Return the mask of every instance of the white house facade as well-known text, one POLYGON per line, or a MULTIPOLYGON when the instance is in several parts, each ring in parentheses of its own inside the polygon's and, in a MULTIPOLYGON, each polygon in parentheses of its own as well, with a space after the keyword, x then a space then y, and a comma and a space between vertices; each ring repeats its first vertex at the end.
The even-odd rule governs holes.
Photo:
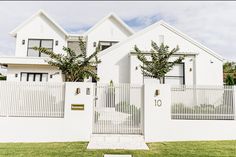
MULTIPOLYGON (((86 41, 87 47, 87 53, 90 54, 94 52, 96 47, 99 45, 101 50, 98 57, 103 61, 97 66, 97 73, 100 78, 99 82, 108 84, 111 80, 115 83, 123 83, 142 84, 147 79, 142 74, 140 68, 140 64, 134 51, 134 45, 136 45, 148 56, 151 48, 151 41, 155 41, 159 44, 163 42, 168 45, 172 49, 178 45, 180 49, 179 53, 174 55, 171 59, 183 54, 186 56, 183 63, 177 65, 164 77, 164 82, 168 84, 205 85, 223 85, 223 72, 222 67, 223 61, 222 57, 206 47, 171 26, 164 21, 160 21, 136 33, 119 18, 113 12, 105 17, 86 32, 82 34, 70 34, 49 17, 44 11, 40 10, 10 33, 16 40, 16 48, 14 57, 0 57, 0 64, 7 66, 7 81, 31 81, 54 82, 62 82, 63 78, 60 70, 54 67, 49 66, 45 61, 47 57, 33 50, 32 47, 36 46, 49 48, 58 53, 62 53, 63 46, 69 47, 79 53, 78 43, 78 39, 81 38, 86 41)), ((85 81, 92 81, 91 78, 85 81)))
POLYGON ((183 84, 190 85, 194 84, 203 85, 220 85, 223 83, 222 76, 222 58, 218 55, 212 51, 180 32, 163 21, 160 21, 144 29, 114 46, 101 52, 100 57, 103 62, 98 66, 98 74, 101 78, 101 82, 106 82, 110 80, 114 80, 115 82, 130 83, 141 83, 145 80, 141 73, 139 66, 141 64, 138 60, 134 52, 134 45, 136 45, 145 52, 148 52, 151 48, 151 40, 159 43, 163 42, 173 48, 179 45, 180 48, 179 55, 177 53, 172 59, 177 57, 180 55, 185 54, 186 56, 182 64, 175 66, 172 71, 169 72, 165 78, 166 83, 175 84, 183 84))
POLYGON ((14 57, 0 57, 0 65, 7 66, 7 81, 0 81, 0 97, 0 142, 48 142, 89 141, 87 148, 92 149, 148 149, 146 142, 180 141, 197 140, 236 140, 236 109, 235 105, 236 86, 223 86, 223 59, 219 55, 163 21, 159 21, 136 33, 113 13, 109 14, 83 34, 70 34, 49 17, 45 12, 40 10, 10 33, 16 40, 16 51, 14 57), (47 64, 48 57, 32 49, 32 47, 45 47, 57 53, 64 53, 63 46, 71 48, 76 53, 81 53, 79 46, 79 39, 83 39, 86 43, 86 48, 88 55, 93 53, 98 46, 100 50, 98 57, 102 62, 95 68, 100 80, 96 84, 91 77, 82 82, 63 82, 63 76, 60 70, 47 64), (172 49, 178 45, 180 50, 170 58, 170 62, 182 55, 186 56, 182 63, 175 65, 171 71, 167 73, 163 80, 165 84, 160 84, 157 79, 143 77, 140 67, 141 63, 137 58, 137 54, 134 50, 135 44, 146 56, 150 56, 151 40, 159 44, 163 43, 172 49))

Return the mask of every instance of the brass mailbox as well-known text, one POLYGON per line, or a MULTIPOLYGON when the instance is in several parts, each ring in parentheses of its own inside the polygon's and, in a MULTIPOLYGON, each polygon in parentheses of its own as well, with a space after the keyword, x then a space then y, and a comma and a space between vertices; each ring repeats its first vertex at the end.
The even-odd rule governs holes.
POLYGON ((84 110, 84 104, 71 104, 71 110, 84 110))

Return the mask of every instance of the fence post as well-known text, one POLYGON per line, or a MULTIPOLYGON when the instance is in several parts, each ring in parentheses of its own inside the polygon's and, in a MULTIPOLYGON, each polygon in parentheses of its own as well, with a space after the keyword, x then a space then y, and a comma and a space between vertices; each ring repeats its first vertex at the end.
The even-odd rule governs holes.
POLYGON ((147 81, 144 85, 144 131, 145 141, 148 142, 154 142, 160 140, 162 137, 159 135, 164 135, 166 131, 167 130, 169 129, 169 125, 165 125, 171 120, 171 93, 170 86, 166 84, 160 84, 148 82, 147 81))
POLYGON ((236 85, 234 86, 233 87, 233 101, 234 115, 234 120, 236 120, 236 85))
POLYGON ((66 83, 65 102, 65 116, 66 128, 70 134, 70 135, 77 136, 77 140, 85 141, 89 141, 92 133, 93 110, 94 100, 93 89, 94 91, 94 83, 78 82, 68 82, 66 83), (89 90, 91 92, 86 92, 89 90), (74 127, 76 126, 74 125, 78 126, 80 127, 74 127))

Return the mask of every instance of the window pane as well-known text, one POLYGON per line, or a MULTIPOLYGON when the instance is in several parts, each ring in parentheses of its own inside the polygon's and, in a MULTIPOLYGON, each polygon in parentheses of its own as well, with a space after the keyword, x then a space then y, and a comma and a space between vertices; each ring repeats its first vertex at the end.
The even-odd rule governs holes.
POLYGON ((35 47, 39 47, 40 45, 40 40, 35 40, 29 39, 28 47, 32 47, 30 48, 35 47))
POLYGON ((28 74, 28 80, 29 82, 33 82, 34 80, 34 74, 28 74))
POLYGON ((40 82, 41 80, 40 81, 41 75, 42 74, 35 74, 35 82, 40 82))
POLYGON ((179 85, 183 84, 183 78, 181 77, 165 77, 165 84, 175 85, 179 85))
POLYGON ((171 71, 170 71, 165 75, 168 76, 183 76, 183 64, 176 64, 171 71))
POLYGON ((100 46, 100 50, 102 50, 106 49, 115 44, 119 42, 113 41, 101 41, 99 42, 100 46))
POLYGON ((103 45, 102 47, 101 45, 101 50, 104 50, 110 47, 111 46, 107 46, 103 45))
POLYGON ((42 82, 47 82, 48 80, 48 74, 42 74, 42 82))
POLYGON ((82 53, 80 49, 80 45, 78 41, 68 41, 68 48, 70 48, 72 50, 77 54, 81 54, 82 53))
POLYGON ((44 57, 49 57, 47 54, 41 53, 41 55, 39 56, 44 57))
POLYGON ((53 41, 51 40, 42 40, 41 45, 41 47, 48 48, 52 49, 53 47, 53 41))
POLYGON ((21 76, 21 80, 22 82, 26 82, 27 80, 27 73, 22 73, 21 76))
POLYGON ((28 49, 28 56, 34 57, 38 57, 39 55, 39 51, 34 50, 32 49, 28 49))

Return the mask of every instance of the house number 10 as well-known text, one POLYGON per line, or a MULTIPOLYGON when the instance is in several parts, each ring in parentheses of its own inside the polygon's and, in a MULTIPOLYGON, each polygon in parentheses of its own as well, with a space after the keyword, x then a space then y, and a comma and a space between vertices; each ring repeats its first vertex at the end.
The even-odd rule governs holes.
POLYGON ((159 99, 160 100, 155 100, 155 106, 161 107, 162 103, 163 102, 159 99))

